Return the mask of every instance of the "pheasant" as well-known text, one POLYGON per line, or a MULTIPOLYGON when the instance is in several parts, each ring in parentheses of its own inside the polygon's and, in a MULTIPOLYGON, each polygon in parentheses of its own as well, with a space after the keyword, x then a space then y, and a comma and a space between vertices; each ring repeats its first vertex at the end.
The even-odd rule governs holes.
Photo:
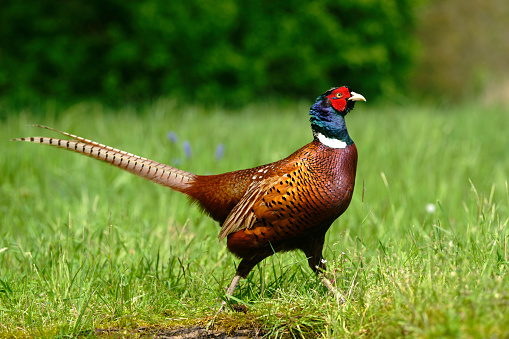
MULTIPOLYGON (((74 135, 44 126, 35 126, 55 131, 73 140, 43 137, 32 137, 11 139, 49 145, 71 150, 106 162, 144 178, 188 195, 194 201, 209 215, 221 225, 219 240, 227 238, 227 249, 241 260, 226 294, 232 295, 240 279, 246 278, 255 265, 276 252, 282 252, 299 249, 307 255, 309 267, 318 275, 325 271, 325 261, 322 256, 325 235, 330 226, 349 206, 353 194, 357 163, 357 149, 346 128, 345 117, 354 107, 355 101, 366 101, 363 96, 352 91, 346 86, 330 89, 316 99, 309 112, 314 140, 284 159, 262 166, 215 175, 198 175, 144 158, 74 135)), ((330 281, 322 274, 322 282, 338 297, 337 292, 330 281)))

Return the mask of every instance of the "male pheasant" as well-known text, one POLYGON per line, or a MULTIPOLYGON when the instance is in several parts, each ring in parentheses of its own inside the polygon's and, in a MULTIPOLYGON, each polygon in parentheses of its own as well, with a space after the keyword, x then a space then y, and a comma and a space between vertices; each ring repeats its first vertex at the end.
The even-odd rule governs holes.
MULTIPOLYGON (((144 178, 186 194, 200 205, 202 209, 221 225, 219 240, 226 238, 228 250, 242 259, 226 295, 232 295, 240 277, 246 278, 255 265, 276 252, 299 249, 304 252, 313 271, 318 274, 325 268, 322 252, 325 234, 331 225, 349 206, 354 189, 357 161, 357 149, 346 128, 345 115, 353 108, 356 101, 365 101, 364 97, 344 86, 330 89, 316 99, 309 112, 314 140, 284 159, 263 166, 216 175, 197 175, 67 133, 43 126, 37 126, 58 132, 75 140, 41 137, 18 138, 14 140, 45 144, 67 149, 99 159, 144 178)), ((330 282, 322 275, 322 280, 331 291, 335 291, 330 282)))

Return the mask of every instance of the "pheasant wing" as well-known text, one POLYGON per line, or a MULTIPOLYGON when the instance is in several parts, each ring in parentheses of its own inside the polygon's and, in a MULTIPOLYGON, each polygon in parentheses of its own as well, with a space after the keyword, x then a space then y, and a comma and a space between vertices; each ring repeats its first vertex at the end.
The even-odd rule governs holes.
POLYGON ((243 229, 251 228, 254 224, 256 220, 255 210, 254 207, 259 204, 263 197, 267 192, 280 178, 269 178, 271 177, 260 180, 253 181, 242 198, 229 214, 222 226, 219 236, 220 241, 230 234, 243 229))
POLYGON ((261 180, 252 182, 243 197, 230 213, 222 227, 219 238, 223 239, 230 234, 245 229, 247 233, 253 233, 261 235, 266 242, 275 239, 288 238, 306 233, 310 228, 320 226, 324 221, 337 216, 341 213, 338 203, 342 198, 330 194, 330 182, 318 180, 303 166, 296 170, 287 174, 267 177, 261 180))

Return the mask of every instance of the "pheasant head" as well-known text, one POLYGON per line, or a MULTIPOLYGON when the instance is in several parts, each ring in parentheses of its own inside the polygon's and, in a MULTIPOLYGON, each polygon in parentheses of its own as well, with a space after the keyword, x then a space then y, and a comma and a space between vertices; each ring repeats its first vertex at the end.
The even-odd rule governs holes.
POLYGON ((338 87, 332 88, 317 98, 310 110, 310 120, 314 137, 327 146, 335 148, 343 148, 353 143, 348 133, 344 118, 348 112, 352 110, 356 101, 366 101, 363 96, 350 90, 347 86, 338 87))

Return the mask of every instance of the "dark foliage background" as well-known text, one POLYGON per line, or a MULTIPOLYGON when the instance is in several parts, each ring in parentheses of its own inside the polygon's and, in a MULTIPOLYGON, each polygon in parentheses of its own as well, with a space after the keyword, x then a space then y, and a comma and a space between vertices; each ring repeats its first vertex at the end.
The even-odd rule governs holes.
POLYGON ((313 98, 331 86, 348 84, 371 99, 395 92, 397 88, 404 88, 413 63, 416 49, 414 4, 409 0, 389 0, 339 1, 335 0, 293 1, 188 0, 184 1, 153 0, 135 1, 105 0, 25 0, 4 0, 0 12, 0 96, 23 101, 35 98, 53 98, 61 101, 89 99, 97 99, 109 101, 144 100, 159 96, 167 96, 192 101, 238 104, 272 96, 313 98))

